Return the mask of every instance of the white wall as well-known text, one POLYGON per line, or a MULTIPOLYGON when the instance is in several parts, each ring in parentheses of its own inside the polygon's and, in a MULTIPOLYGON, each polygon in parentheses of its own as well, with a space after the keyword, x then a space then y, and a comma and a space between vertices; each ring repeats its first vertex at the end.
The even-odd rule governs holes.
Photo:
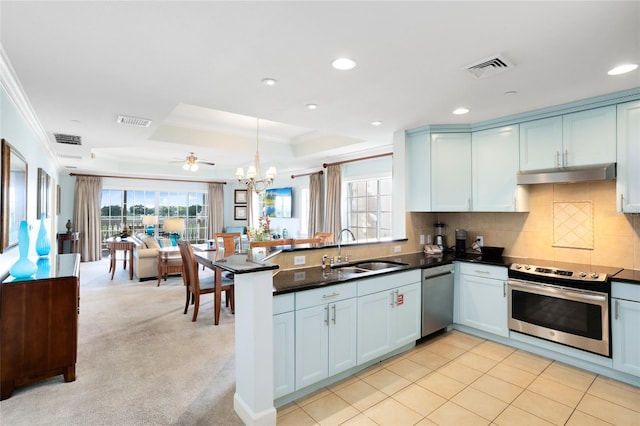
MULTIPOLYGON (((47 143, 42 141, 32 128, 22 112, 17 102, 12 99, 5 90, 3 85, 0 95, 0 133, 4 139, 24 157, 28 165, 27 215, 26 219, 31 227, 30 238, 30 255, 36 256, 35 249, 35 241, 40 222, 37 216, 37 184, 38 168, 44 169, 53 179, 53 193, 55 199, 55 185, 60 182, 60 176, 52 159, 49 155, 49 147, 47 143)), ((0 255, 0 276, 4 276, 18 258, 18 249, 16 245, 0 255)), ((52 217, 46 220, 45 225, 48 230, 51 241, 52 251, 56 249, 55 235, 59 221, 54 207, 52 217)))

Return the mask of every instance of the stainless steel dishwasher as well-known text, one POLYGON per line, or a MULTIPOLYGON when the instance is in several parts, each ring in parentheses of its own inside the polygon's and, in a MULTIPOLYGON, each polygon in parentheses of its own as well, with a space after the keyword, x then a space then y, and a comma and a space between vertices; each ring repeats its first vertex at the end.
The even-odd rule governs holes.
POLYGON ((422 331, 421 336, 423 337, 441 329, 445 328, 453 323, 454 274, 454 268, 453 264, 447 264, 422 270, 422 331))

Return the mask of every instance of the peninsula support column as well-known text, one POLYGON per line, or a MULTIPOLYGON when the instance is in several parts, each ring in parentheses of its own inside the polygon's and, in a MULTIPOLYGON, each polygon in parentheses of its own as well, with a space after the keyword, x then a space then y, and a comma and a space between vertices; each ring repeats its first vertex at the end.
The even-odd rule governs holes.
POLYGON ((273 403, 273 334, 272 269, 248 273, 236 273, 234 277, 235 305, 235 349, 236 371, 236 391, 234 397, 234 410, 246 425, 276 425, 276 410, 273 403))

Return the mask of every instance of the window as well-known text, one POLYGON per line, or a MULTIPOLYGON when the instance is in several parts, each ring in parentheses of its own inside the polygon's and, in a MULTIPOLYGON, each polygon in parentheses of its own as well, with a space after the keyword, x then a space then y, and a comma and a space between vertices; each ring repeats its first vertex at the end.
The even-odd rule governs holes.
POLYGON ((347 227, 355 234, 357 241, 376 240, 390 238, 392 234, 392 177, 356 180, 346 181, 347 191, 347 227))
POLYGON ((101 225, 103 241, 107 238, 121 233, 125 225, 132 233, 143 232, 145 227, 142 223, 141 216, 154 214, 159 216, 158 229, 162 235, 162 225, 166 217, 180 217, 185 219, 185 230, 181 237, 195 243, 202 242, 208 238, 207 232, 208 218, 208 201, 206 193, 200 192, 167 192, 132 190, 113 189, 103 189, 101 204, 101 225))

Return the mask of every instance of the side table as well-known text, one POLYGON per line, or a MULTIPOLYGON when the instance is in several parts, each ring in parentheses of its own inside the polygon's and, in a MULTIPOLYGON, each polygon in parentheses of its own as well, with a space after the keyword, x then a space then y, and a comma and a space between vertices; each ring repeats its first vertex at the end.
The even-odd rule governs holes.
POLYGON ((172 246, 170 247, 165 247, 158 249, 158 282, 157 286, 160 286, 161 280, 163 277, 166 282, 169 273, 183 273, 183 268, 182 259, 178 247, 172 246))
POLYGON ((128 251, 129 265, 129 277, 131 281, 133 278, 133 266, 134 268, 133 257, 134 243, 131 241, 111 241, 107 240, 106 243, 110 253, 110 267, 109 272, 111 272, 111 279, 113 280, 114 275, 117 261, 116 256, 116 252, 120 250, 124 252, 124 263, 123 268, 126 269, 127 263, 127 253, 128 251))
POLYGON ((58 254, 67 254, 71 253, 73 254, 78 253, 79 232, 69 232, 65 233, 57 233, 58 250, 58 254))

